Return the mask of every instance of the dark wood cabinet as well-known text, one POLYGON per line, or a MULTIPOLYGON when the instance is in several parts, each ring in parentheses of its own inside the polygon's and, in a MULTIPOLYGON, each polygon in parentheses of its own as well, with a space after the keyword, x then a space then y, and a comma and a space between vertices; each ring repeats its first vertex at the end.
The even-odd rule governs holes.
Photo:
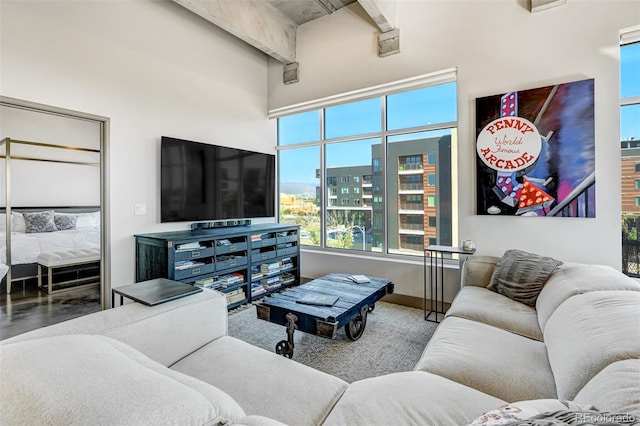
POLYGON ((204 287, 209 287, 226 293, 229 308, 258 299, 280 289, 300 283, 299 227, 295 225, 259 224, 258 225, 140 234, 135 235, 136 251, 136 282, 146 281, 157 278, 165 278, 204 287))

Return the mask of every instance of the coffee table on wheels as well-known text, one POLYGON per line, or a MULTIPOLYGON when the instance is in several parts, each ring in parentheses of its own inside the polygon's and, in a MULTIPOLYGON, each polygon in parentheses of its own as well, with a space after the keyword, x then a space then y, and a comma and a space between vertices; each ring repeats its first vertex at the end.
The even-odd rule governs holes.
POLYGON ((338 329, 344 326, 346 335, 352 340, 360 339, 366 325, 367 314, 374 310, 375 302, 387 294, 393 293, 394 284, 387 279, 368 277, 369 282, 357 283, 348 278, 352 275, 334 273, 314 280, 271 297, 256 305, 258 318, 274 323, 286 326, 287 339, 276 343, 276 353, 292 359, 294 346, 293 336, 295 329, 308 333, 331 339, 335 337, 338 329))

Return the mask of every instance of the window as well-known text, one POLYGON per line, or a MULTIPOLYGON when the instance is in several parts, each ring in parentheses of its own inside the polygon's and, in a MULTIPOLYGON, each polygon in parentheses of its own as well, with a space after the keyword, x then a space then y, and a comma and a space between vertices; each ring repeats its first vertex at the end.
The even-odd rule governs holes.
POLYGON ((311 111, 298 110, 297 106, 269 113, 278 117, 278 140, 280 204, 280 220, 300 224, 302 230, 321 238, 311 240, 311 245, 329 248, 417 256, 423 256, 423 248, 430 244, 450 245, 457 240, 455 222, 456 212, 452 210, 453 176, 457 162, 455 157, 457 108, 455 70, 416 78, 412 89, 405 82, 377 87, 344 96, 342 103, 336 103, 336 97, 305 104, 302 108, 316 108, 311 111), (296 198, 300 190, 314 194, 316 202, 312 211, 283 215, 286 208, 282 200, 296 198), (424 229, 428 220, 430 230, 424 229))
POLYGON ((625 274, 635 277, 640 277, 640 256, 638 252, 637 245, 640 238, 640 196, 636 196, 635 190, 640 190, 640 179, 637 174, 640 170, 640 78, 640 30, 636 29, 621 32, 620 61, 620 126, 621 170, 622 184, 621 189, 622 209, 622 270, 625 274), (629 183, 633 182, 633 186, 629 183))

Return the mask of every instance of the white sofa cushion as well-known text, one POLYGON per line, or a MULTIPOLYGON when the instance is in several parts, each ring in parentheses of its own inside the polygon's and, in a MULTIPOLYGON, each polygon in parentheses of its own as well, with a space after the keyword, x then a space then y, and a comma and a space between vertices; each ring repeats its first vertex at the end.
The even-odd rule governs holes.
POLYGON ((534 308, 482 287, 468 286, 460 290, 446 315, 469 319, 490 325, 530 338, 541 341, 542 333, 538 325, 537 315, 534 308))
POLYGON ((609 266, 601 265, 571 264, 565 263, 554 272, 541 291, 536 302, 536 308, 540 328, 543 333, 547 322, 555 310, 564 302, 571 297, 580 294, 593 291, 616 290, 631 290, 640 291, 640 283, 628 277, 609 266))
POLYGON ((245 418, 244 410, 230 397, 215 387, 162 366, 121 342, 103 336, 81 335, 65 335, 0 345, 0 383, 0 423, 4 425, 25 424, 95 425, 178 424, 216 425, 245 418))
POLYGON ((240 404, 247 413, 265 416, 289 424, 299 426, 321 424, 333 406, 348 386, 343 380, 232 337, 226 336, 214 341, 172 366, 173 369, 197 378, 224 390, 240 404))
POLYGON ((419 371, 392 374, 366 379, 352 383, 327 418, 323 426, 350 426, 361 425, 365 426, 412 425, 463 425, 475 418, 483 412, 505 404, 504 401, 442 377, 419 371))
POLYGON ((205 288, 202 292, 151 307, 136 303, 128 303, 113 309, 105 310, 71 320, 45 327, 2 341, 2 344, 58 335, 75 334, 98 334, 108 336, 125 343, 165 366, 169 366, 185 356, 217 338, 227 334, 227 307, 225 294, 205 288))
POLYGON ((588 382, 578 393, 573 401, 584 404, 592 404, 598 409, 602 411, 629 413, 635 415, 640 421, 640 359, 631 359, 613 363, 609 365, 588 382))
POLYGON ((640 340, 637 335, 640 328, 640 292, 632 291, 596 291, 573 296, 558 307, 547 323, 544 335, 550 363, 555 377, 558 398, 572 400, 588 382, 608 365, 620 360, 640 358, 640 340))
POLYGON ((415 370, 427 371, 447 378, 507 401, 550 398, 556 398, 554 379, 547 356, 546 348, 544 343, 509 332, 496 327, 461 318, 449 316, 444 319, 430 340, 421 358, 415 366, 415 370))
POLYGON ((461 277, 461 287, 471 286, 487 287, 492 276, 495 266, 500 259, 500 257, 494 256, 483 256, 475 255, 467 258, 463 263, 461 277))

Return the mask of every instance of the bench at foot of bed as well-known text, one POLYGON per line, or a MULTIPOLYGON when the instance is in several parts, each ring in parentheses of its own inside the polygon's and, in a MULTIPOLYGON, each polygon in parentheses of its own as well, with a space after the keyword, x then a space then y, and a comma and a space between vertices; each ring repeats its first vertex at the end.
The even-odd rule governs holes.
POLYGON ((48 253, 42 253, 37 257, 38 269, 38 287, 48 294, 75 289, 80 286, 92 285, 99 284, 100 274, 100 252, 95 249, 73 249, 75 250, 59 251, 48 253), (43 282, 43 268, 46 268, 47 281, 45 286, 43 282), (56 276, 64 279, 61 281, 55 281, 56 276))

